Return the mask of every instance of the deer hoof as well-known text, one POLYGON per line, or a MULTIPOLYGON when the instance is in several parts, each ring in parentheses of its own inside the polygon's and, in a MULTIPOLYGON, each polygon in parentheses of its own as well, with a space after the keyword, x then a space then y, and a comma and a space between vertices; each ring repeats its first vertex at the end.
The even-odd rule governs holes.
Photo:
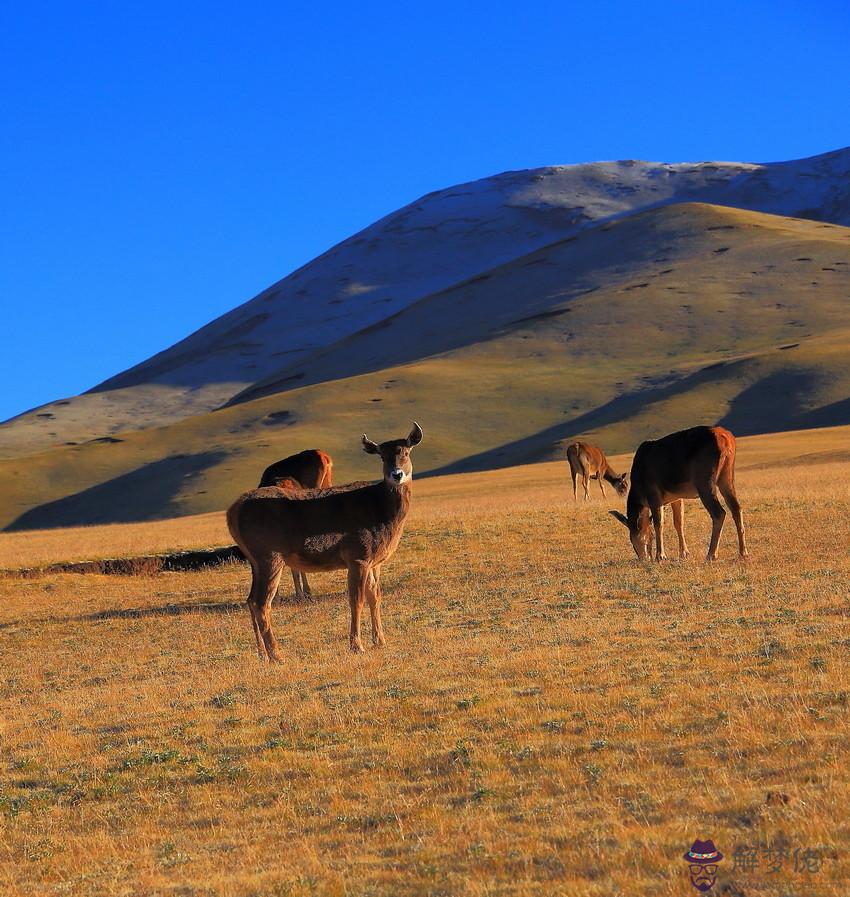
POLYGON ((365 653, 365 649, 363 648, 362 643, 358 640, 356 641, 352 640, 350 644, 351 651, 355 653, 365 653))
POLYGON ((382 635, 380 637, 373 639, 373 646, 376 648, 383 648, 385 645, 385 640, 382 635))
POLYGON ((666 560, 667 558, 666 554, 662 553, 658 553, 660 554, 656 554, 655 560, 658 562, 663 561, 661 560, 666 560))
POLYGON ((690 554, 687 550, 685 550, 680 552, 679 557, 679 558, 683 560, 689 558, 690 554))

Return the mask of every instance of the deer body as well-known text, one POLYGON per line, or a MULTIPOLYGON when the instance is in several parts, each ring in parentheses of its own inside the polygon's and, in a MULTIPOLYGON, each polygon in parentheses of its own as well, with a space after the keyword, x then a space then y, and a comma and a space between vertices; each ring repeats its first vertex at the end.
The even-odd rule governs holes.
MULTIPOLYGON (((333 462, 331 456, 320 450, 312 449, 302 451, 278 461, 266 468, 260 480, 259 487, 276 486, 292 491, 297 489, 322 488, 331 488, 333 462)), ((296 600, 304 600, 312 597, 312 592, 305 574, 292 568, 292 574, 296 600)))
POLYGON ((601 449, 586 442, 574 442, 568 446, 566 454, 571 471, 574 493, 574 497, 577 501, 577 480, 581 475, 585 501, 589 500, 588 484, 591 478, 597 478, 603 496, 605 496, 604 481, 608 481, 620 495, 625 495, 627 490, 627 474, 619 475, 614 472, 601 449))
POLYGON ((712 531, 707 558, 714 561, 726 514, 718 496, 719 490, 733 516, 737 528, 740 557, 747 555, 741 507, 736 494, 734 477, 736 446, 734 435, 724 428, 701 426, 671 434, 661 439, 642 443, 635 454, 631 471, 631 487, 629 491, 625 516, 617 512, 610 512, 629 528, 632 544, 638 557, 643 560, 649 559, 650 519, 655 531, 656 561, 666 558, 663 541, 663 507, 672 505, 674 524, 679 540, 680 558, 689 556, 683 528, 683 503, 685 499, 699 498, 712 518, 712 531))
POLYGON ((229 530, 252 567, 252 582, 248 603, 260 656, 276 662, 282 659, 271 625, 270 608, 284 565, 302 573, 347 569, 349 599, 351 611, 350 644, 353 651, 363 651, 360 639, 360 617, 365 600, 369 601, 374 645, 384 645, 380 606, 380 576, 382 564, 392 556, 399 543, 410 504, 412 469, 409 450, 422 439, 422 431, 416 423, 408 438, 376 444, 363 437, 364 451, 381 455, 385 474, 382 482, 315 490, 290 491, 279 487, 262 487, 242 495, 227 512, 229 530))

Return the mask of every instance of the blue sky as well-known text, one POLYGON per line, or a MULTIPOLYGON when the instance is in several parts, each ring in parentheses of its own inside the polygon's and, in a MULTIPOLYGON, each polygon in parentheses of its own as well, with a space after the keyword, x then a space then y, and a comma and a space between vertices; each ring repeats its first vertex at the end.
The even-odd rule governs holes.
POLYGON ((0 420, 52 399, 78 393, 175 342, 370 222, 431 190, 511 169, 605 159, 770 161, 808 156, 850 144, 847 98, 850 5, 843 2, 652 3, 616 2, 499 4, 279 3, 80 3, 9 3, 0 8, 0 287, 4 313, 0 420))

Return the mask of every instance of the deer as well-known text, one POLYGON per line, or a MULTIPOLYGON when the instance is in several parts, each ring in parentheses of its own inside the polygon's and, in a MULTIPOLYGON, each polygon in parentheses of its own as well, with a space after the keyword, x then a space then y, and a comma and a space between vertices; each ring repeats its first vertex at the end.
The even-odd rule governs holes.
POLYGON ((369 602, 373 646, 382 648, 385 644, 381 615, 381 569, 398 547, 411 501, 413 467, 410 452, 423 438, 422 428, 415 421, 408 437, 376 443, 362 435, 362 447, 366 453, 378 455, 382 460, 383 478, 377 483, 292 492, 276 487, 260 487, 244 494, 227 510, 227 523, 232 537, 252 567, 252 581, 247 601, 259 656, 265 662, 281 662, 283 658, 271 625, 271 603, 284 567, 304 572, 346 569, 350 612, 349 646, 353 652, 364 652, 359 631, 364 602, 369 602))
MULTIPOLYGON (((332 476, 333 462, 331 456, 319 449, 305 450, 280 460, 267 467, 263 473, 258 487, 275 486, 289 491, 313 488, 328 488, 332 486, 332 476)), ((304 572, 292 570, 296 602, 312 599, 312 592, 304 572)))
POLYGON ((597 479, 604 498, 605 496, 604 481, 609 482, 621 497, 625 496, 628 490, 628 474, 619 475, 614 472, 601 449, 586 442, 574 442, 568 446, 566 454, 571 471, 574 494, 574 498, 577 502, 577 479, 581 475, 584 492, 584 500, 589 501, 588 483, 591 478, 597 479))
POLYGON ((741 506, 735 490, 735 469, 736 443, 734 435, 723 427, 698 426, 641 443, 633 459, 625 515, 617 511, 609 512, 628 528, 632 545, 639 560, 650 560, 650 517, 655 531, 655 560, 660 561, 666 559, 663 540, 664 508, 668 504, 672 506, 673 519, 679 542, 679 557, 683 559, 689 556, 683 528, 684 500, 698 497, 712 518, 712 530, 707 556, 708 561, 716 561, 718 546, 726 514, 718 496, 720 491, 732 515, 737 529, 739 554, 742 559, 748 557, 741 506))

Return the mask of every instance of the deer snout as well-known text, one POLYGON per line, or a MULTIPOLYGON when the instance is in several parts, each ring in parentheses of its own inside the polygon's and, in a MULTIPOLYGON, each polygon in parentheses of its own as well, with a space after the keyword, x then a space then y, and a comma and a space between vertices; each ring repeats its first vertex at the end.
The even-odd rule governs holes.
POLYGON ((405 476, 405 472, 402 469, 396 468, 391 470, 389 475, 391 480, 395 483, 399 484, 403 481, 405 476))

